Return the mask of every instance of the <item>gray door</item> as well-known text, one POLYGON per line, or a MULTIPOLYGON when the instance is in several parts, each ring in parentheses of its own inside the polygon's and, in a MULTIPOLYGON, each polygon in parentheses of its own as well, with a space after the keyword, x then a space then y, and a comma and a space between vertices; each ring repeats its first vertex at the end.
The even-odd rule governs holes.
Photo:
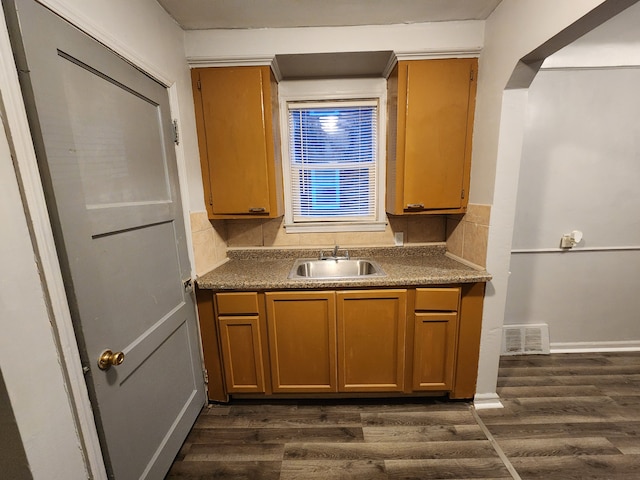
POLYGON ((67 290, 102 445, 109 472, 115 479, 163 478, 205 401, 193 295, 183 284, 190 276, 167 93, 165 88, 34 1, 16 0, 17 14, 8 12, 21 80, 67 290), (124 353, 124 363, 104 370, 99 369, 97 360, 106 349, 124 353))

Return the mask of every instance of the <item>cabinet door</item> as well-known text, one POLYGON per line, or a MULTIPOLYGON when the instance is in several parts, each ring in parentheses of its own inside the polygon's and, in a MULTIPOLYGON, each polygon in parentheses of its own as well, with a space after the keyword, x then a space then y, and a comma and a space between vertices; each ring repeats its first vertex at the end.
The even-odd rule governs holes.
POLYGON ((449 211, 465 211, 468 200, 472 134, 475 102, 477 59, 443 59, 438 60, 400 61, 389 82, 389 97, 390 133, 388 159, 387 211, 394 214, 411 213, 445 213, 449 211))
POLYGON ((336 347, 335 292, 274 292, 265 294, 267 307, 272 388, 274 393, 307 392, 336 392, 336 347))
POLYGON ((279 155, 274 142, 272 91, 276 84, 272 84, 269 66, 249 67, 221 67, 196 69, 192 72, 200 152, 206 203, 211 218, 222 218, 226 215, 241 215, 278 216, 278 205, 276 179, 279 173, 275 155, 279 155))
POLYGON ((234 316, 232 317, 218 317, 226 388, 228 393, 265 393, 264 370, 261 336, 258 316, 234 316))
POLYGON ((339 392, 390 392, 403 391, 404 385, 405 356, 406 308, 406 290, 373 290, 363 291, 338 292, 337 299, 339 392))
POLYGON ((455 359, 457 339, 457 322, 458 316, 457 312, 437 313, 415 313, 415 320, 413 374, 413 391, 438 390, 449 390, 453 389, 455 359))

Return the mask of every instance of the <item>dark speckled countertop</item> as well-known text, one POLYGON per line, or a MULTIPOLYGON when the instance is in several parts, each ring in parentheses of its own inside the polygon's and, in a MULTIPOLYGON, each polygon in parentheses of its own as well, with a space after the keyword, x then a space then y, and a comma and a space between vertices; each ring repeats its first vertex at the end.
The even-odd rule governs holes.
MULTIPOLYGON (((296 258, 317 259, 320 249, 266 249, 262 248, 232 249, 228 251, 229 261, 198 278, 197 283, 200 288, 216 290, 266 290, 336 288, 349 287, 383 287, 486 282, 492 278, 486 271, 473 268, 456 260, 446 253, 446 246, 442 244, 396 247, 348 248, 340 249, 340 256, 347 249, 352 258, 364 258, 374 260, 380 264, 387 276, 350 279, 327 280, 287 279, 296 258)), ((323 252, 330 253, 331 249, 327 248, 323 252)))

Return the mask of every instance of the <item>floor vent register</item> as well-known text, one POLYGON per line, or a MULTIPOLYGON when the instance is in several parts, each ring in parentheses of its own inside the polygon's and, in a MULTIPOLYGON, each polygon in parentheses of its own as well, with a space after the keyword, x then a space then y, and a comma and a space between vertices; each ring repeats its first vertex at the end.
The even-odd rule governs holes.
POLYGON ((513 325, 503 326, 502 350, 501 355, 507 355, 550 354, 549 339, 549 330, 547 324, 532 324, 530 325, 513 325))

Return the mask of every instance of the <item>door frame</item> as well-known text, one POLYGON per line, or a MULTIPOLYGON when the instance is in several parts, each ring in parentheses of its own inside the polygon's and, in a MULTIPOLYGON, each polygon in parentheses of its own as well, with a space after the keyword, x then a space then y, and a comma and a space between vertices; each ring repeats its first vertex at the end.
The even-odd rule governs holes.
MULTIPOLYGON (((85 380, 56 248, 38 167, 30 128, 14 61, 4 13, 0 9, 0 90, 3 94, 5 121, 11 136, 15 167, 18 172, 25 210, 30 224, 32 240, 41 273, 42 288, 48 305, 53 337, 64 378, 87 471, 91 478, 107 480, 107 475, 97 432, 94 415, 85 380)), ((76 13, 60 0, 36 0, 41 4, 95 40, 107 47, 150 76, 167 88, 171 118, 181 119, 176 81, 148 62, 108 32, 99 27, 89 19, 76 13)), ((175 148, 188 254, 192 279, 195 279, 193 250, 188 209, 188 191, 184 148, 180 142, 175 148)))

